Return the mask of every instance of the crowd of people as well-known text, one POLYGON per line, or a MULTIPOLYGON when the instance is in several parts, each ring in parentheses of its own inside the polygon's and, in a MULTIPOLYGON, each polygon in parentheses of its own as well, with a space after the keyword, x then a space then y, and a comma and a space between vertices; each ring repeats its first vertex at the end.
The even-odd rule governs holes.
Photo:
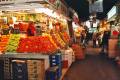
POLYGON ((110 23, 104 23, 104 26, 103 23, 101 24, 97 27, 95 32, 89 32, 89 28, 86 27, 88 26, 81 26, 84 28, 80 34, 80 42, 83 48, 87 48, 88 44, 89 46, 89 41, 92 41, 92 47, 95 48, 100 47, 102 52, 104 52, 108 50, 108 44, 110 36, 110 25, 107 25, 110 23))

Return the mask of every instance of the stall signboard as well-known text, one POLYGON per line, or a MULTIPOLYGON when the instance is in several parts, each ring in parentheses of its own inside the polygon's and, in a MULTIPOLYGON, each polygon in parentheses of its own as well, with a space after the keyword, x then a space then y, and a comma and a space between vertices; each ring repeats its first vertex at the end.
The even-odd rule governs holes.
POLYGON ((93 3, 89 4, 89 13, 98 12, 103 12, 103 0, 97 0, 93 3))
POLYGON ((38 2, 46 2, 52 5, 53 7, 54 8, 58 11, 66 16, 68 12, 67 9, 67 7, 59 0, 0 0, 0 5, 2 6, 8 4, 17 4, 22 3, 35 2, 33 3, 38 2))
POLYGON ((1 5, 6 4, 12 4, 19 3, 32 2, 36 2, 40 1, 38 2, 42 1, 46 1, 44 0, 0 0, 0 5, 3 4, 1 5))
POLYGON ((117 6, 113 6, 111 10, 107 13, 107 17, 108 21, 115 19, 115 17, 117 14, 117 6))

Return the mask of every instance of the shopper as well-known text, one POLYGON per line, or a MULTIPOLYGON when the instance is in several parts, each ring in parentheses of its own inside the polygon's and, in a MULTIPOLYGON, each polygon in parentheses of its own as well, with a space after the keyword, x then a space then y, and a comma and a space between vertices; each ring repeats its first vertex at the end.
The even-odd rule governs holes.
POLYGON ((104 53, 107 53, 108 51, 108 44, 110 36, 110 31, 105 31, 103 35, 102 42, 101 46, 102 44, 102 51, 100 52, 104 53), (106 51, 105 52, 105 50, 106 50, 106 51))
POLYGON ((36 35, 36 31, 34 22, 30 21, 32 22, 29 22, 29 25, 27 30, 27 34, 28 36, 32 36, 36 35))
POLYGON ((86 40, 86 33, 84 29, 81 34, 81 42, 83 47, 86 47, 85 38, 86 40))
POLYGON ((102 40, 102 36, 101 32, 98 32, 97 35, 98 39, 97 37, 98 44, 98 47, 101 47, 102 40))
POLYGON ((82 32, 86 30, 84 29, 83 25, 80 25, 79 29, 80 39, 80 44, 82 42, 83 36, 82 34, 84 33, 82 32))
POLYGON ((86 42, 88 45, 89 41, 91 41, 93 36, 93 32, 88 31, 86 34, 86 42))
POLYGON ((93 38, 92 36, 93 44, 93 48, 96 48, 97 46, 96 41, 97 43, 97 33, 95 33, 97 32, 93 33, 93 38))
POLYGON ((86 45, 88 45, 89 39, 89 31, 88 33, 89 30, 87 26, 84 26, 86 35, 85 42, 86 45))

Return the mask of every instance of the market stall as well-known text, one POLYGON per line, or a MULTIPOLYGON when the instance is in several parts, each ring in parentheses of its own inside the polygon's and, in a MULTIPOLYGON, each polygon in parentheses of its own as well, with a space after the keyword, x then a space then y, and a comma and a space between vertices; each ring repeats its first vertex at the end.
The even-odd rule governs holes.
MULTIPOLYGON (((23 2, 18 0, 18 2, 16 1, 6 1, 0 2, 0 12, 1 10, 0 19, 0 43, 1 61, 4 63, 0 63, 0 67, 5 67, 1 73, 4 72, 4 76, 0 76, 1 79, 9 79, 20 80, 18 79, 25 80, 33 80, 31 79, 45 80, 45 76, 47 80, 53 80, 57 79, 58 80, 62 75, 62 66, 66 65, 68 69, 69 68, 73 61, 74 52, 69 48, 70 39, 68 29, 67 20, 66 15, 68 14, 62 11, 60 10, 63 10, 62 3, 58 0, 54 1, 56 2, 51 2, 47 0, 35 1, 23 1, 23 2), (31 71, 33 67, 37 67, 33 70, 31 71), (64 64, 61 63, 64 62, 68 62, 64 64), (67 58, 62 56, 64 56, 67 55, 67 58), (27 70, 25 71, 23 73, 23 70, 27 70), (39 72, 34 72, 36 70, 39 72), (52 75, 51 74, 55 73, 56 74, 52 75), (4 5, 1 4, 6 4, 4 5), (16 69, 18 68, 19 70, 16 69)), ((67 9, 65 7, 64 11, 67 9)))
POLYGON ((109 54, 107 55, 111 58, 114 58, 118 56, 119 56, 120 51, 119 50, 118 46, 119 42, 118 37, 120 32, 119 29, 120 25, 119 24, 119 9, 120 9, 118 5, 114 5, 116 6, 113 6, 111 10, 109 11, 107 15, 108 15, 108 20, 111 24, 111 38, 109 40, 109 47, 108 52, 109 54), (111 45, 111 43, 112 43, 112 44, 111 45))
POLYGON ((71 45, 73 46, 71 46, 74 52, 75 58, 77 60, 81 60, 85 58, 85 55, 83 50, 81 46, 80 45, 81 39, 81 35, 82 31, 84 31, 85 30, 82 22, 80 23, 78 15, 73 9, 72 12, 73 13, 72 20, 72 25, 74 36, 73 34, 74 40, 74 44, 71 45), (81 24, 81 25, 80 26, 80 24, 81 24))

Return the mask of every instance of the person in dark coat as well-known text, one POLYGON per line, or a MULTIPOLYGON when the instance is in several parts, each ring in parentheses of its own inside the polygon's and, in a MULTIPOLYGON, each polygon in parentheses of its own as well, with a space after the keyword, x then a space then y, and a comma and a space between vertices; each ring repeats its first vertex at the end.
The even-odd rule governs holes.
POLYGON ((110 36, 110 31, 105 31, 103 35, 102 42, 101 46, 102 44, 102 52, 105 53, 105 49, 107 53, 108 51, 108 44, 110 36))
POLYGON ((97 46, 98 37, 98 33, 95 32, 95 34, 94 32, 92 37, 93 43, 93 48, 96 48, 97 46))
POLYGON ((36 30, 34 22, 30 21, 32 22, 29 22, 29 25, 27 30, 27 34, 28 36, 32 36, 36 35, 36 30))
POLYGON ((86 40, 86 33, 84 29, 81 34, 81 42, 83 47, 86 47, 85 38, 86 40))

